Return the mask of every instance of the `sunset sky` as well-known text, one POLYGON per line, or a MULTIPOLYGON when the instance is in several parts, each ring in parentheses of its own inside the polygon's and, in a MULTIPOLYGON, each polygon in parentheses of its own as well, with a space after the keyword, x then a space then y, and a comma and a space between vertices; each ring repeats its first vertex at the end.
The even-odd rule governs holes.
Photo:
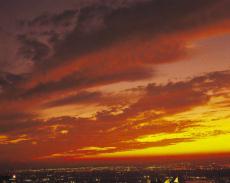
POLYGON ((93 159, 104 159, 164 156, 168 155, 225 154, 230 154, 230 4, 230 0, 38 0, 0 0, 0 160, 0 164, 35 163, 44 162, 51 165, 56 162, 71 161, 75 162, 93 159))

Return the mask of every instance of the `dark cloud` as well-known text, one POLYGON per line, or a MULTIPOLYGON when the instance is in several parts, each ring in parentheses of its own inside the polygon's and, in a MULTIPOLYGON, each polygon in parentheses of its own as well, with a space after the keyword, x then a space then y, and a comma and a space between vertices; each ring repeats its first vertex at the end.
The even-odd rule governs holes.
POLYGON ((34 114, 24 113, 18 112, 14 113, 16 112, 12 112, 8 114, 0 114, 0 121, 12 121, 19 120, 19 121, 23 119, 26 119, 35 117, 35 116, 34 114))
POLYGON ((18 37, 19 40, 22 44, 22 46, 19 51, 22 56, 27 59, 30 59, 34 61, 40 61, 44 59, 48 56, 50 52, 50 47, 45 44, 33 38, 30 38, 25 35, 22 35, 18 37))
POLYGON ((22 122, 17 121, 17 123, 15 123, 11 121, 7 123, 1 123, 0 126, 1 126, 0 133, 3 134, 11 135, 20 134, 18 135, 22 134, 26 134, 24 133, 28 134, 32 132, 29 130, 33 130, 38 127, 42 125, 36 121, 29 120, 31 121, 20 121, 22 122))
MULTIPOLYGON (((79 19, 74 30, 66 35, 64 39, 60 40, 59 34, 52 32, 52 42, 55 43, 51 51, 50 45, 45 44, 38 39, 22 36, 20 39, 23 44, 20 51, 24 57, 34 60, 38 60, 34 73, 28 79, 29 83, 31 79, 35 84, 29 91, 25 91, 23 96, 32 95, 41 95, 50 91, 72 88, 77 88, 93 86, 112 83, 122 81, 126 81, 142 79, 151 76, 147 68, 149 64, 164 63, 170 62, 186 55, 186 47, 184 41, 179 38, 174 39, 170 38, 170 34, 183 34, 187 31, 189 32, 193 30, 202 29, 206 25, 214 24, 227 18, 228 14, 226 10, 227 1, 206 0, 202 1, 185 2, 181 0, 174 2, 168 0, 158 1, 153 1, 135 4, 129 7, 116 8, 99 4, 83 7, 77 12, 74 10, 67 10, 62 13, 57 14, 48 19, 53 22, 61 20, 65 18, 74 16, 76 12, 79 19), (61 68, 66 66, 70 62, 81 62, 81 56, 96 52, 106 48, 105 51, 118 43, 122 45, 127 41, 137 45, 146 42, 146 39, 156 39, 152 46, 142 46, 145 48, 139 51, 148 50, 148 53, 144 53, 144 60, 139 57, 135 60, 141 60, 142 64, 137 64, 136 61, 128 65, 123 61, 130 58, 119 58, 112 60, 116 53, 109 57, 104 58, 110 60, 103 61, 103 56, 89 58, 93 61, 81 65, 79 71, 66 71, 63 75, 59 75, 59 81, 51 74, 54 68, 61 68), (109 65, 120 65, 120 70, 113 70, 109 65), (167 36, 163 40, 158 37, 163 35, 167 36), (42 79, 35 81, 38 74, 42 79), (107 69, 112 69, 110 73, 103 71, 107 69), (153 55, 150 59, 146 55, 153 55), (47 80, 43 80, 44 73, 47 80), (134 39, 141 40, 135 43, 134 39), (95 75, 95 72, 102 73, 95 75), (88 29, 91 33, 86 33, 88 29), (199 20, 202 16, 202 22, 199 20), (140 71, 137 71, 138 66, 140 71), (97 66, 101 64, 101 67, 97 66)), ((137 52, 130 47, 123 54, 131 55, 137 52)), ((36 22, 47 21, 47 16, 37 17, 36 22)))
MULTIPOLYGON (((71 58, 80 56, 81 55, 113 45, 115 43, 131 39, 135 36, 139 38, 146 38, 148 39, 157 35, 173 33, 178 31, 183 33, 185 31, 191 31, 191 30, 203 27, 208 24, 212 24, 217 21, 227 18, 228 15, 226 7, 228 2, 224 1, 210 0, 186 2, 180 0, 176 1, 164 0, 158 0, 139 4, 130 8, 123 8, 115 10, 100 19, 104 24, 104 28, 99 31, 93 32, 90 34, 83 34, 78 26, 67 36, 65 40, 56 45, 56 54, 54 57, 53 61, 49 62, 49 67, 56 65, 63 60, 71 60, 71 58), (189 18, 195 16, 194 20, 189 18), (217 9, 213 7, 217 5, 217 9), (200 17, 203 17, 201 22, 200 17)), ((93 13, 90 11, 84 15, 88 21, 88 14, 93 13)), ((97 8, 100 12, 104 12, 106 10, 97 8)))
POLYGON ((1 44, 0 47, 0 72, 5 72, 15 74, 23 74, 29 72, 27 71, 31 71, 31 66, 29 62, 30 61, 23 60, 18 54, 17 56, 17 52, 19 45, 15 37, 15 35, 8 30, 7 31, 7 27, 5 27, 0 30, 0 41, 5 44, 1 44))
POLYGON ((5 72, 0 72, 0 85, 3 86, 7 86, 11 85, 14 86, 14 84, 24 79, 23 78, 21 75, 17 75, 5 72))
POLYGON ((10 94, 11 96, 11 94, 16 92, 16 94, 19 90, 16 88, 16 84, 20 82, 23 82, 25 78, 24 75, 17 75, 6 72, 1 72, 0 70, 0 100, 3 100, 9 97, 10 94))
POLYGON ((78 11, 79 10, 65 10, 64 12, 57 14, 52 15, 46 14, 44 14, 33 19, 33 20, 27 22, 23 21, 25 22, 22 24, 27 24, 29 26, 47 26, 54 25, 56 26, 61 25, 68 26, 68 24, 72 23, 71 20, 77 15, 78 11))
POLYGON ((29 55, 35 59, 41 60, 36 66, 34 74, 28 82, 33 81, 34 86, 24 93, 29 95, 35 93, 45 93, 52 91, 70 88, 79 88, 112 83, 122 81, 143 79, 151 75, 145 67, 149 67, 149 64, 157 64, 170 62, 185 57, 187 49, 185 43, 183 35, 190 32, 204 29, 205 25, 211 25, 216 22, 220 22, 228 17, 226 6, 229 2, 212 0, 210 1, 201 1, 185 2, 181 0, 174 2, 167 0, 161 1, 152 1, 139 4, 128 7, 115 9, 100 5, 96 6, 91 6, 82 8, 78 15, 79 19, 79 23, 72 32, 68 33, 64 39, 60 40, 57 34, 53 34, 53 39, 55 43, 52 56, 45 59, 47 55, 47 47, 36 42, 27 47, 24 55, 29 55), (131 42, 124 49, 120 55, 125 55, 128 57, 119 58, 119 53, 112 53, 111 56, 97 56, 90 58, 92 62, 81 64, 82 55, 88 55, 103 51, 106 55, 106 50, 111 49, 117 45, 117 50, 127 42, 131 42), (139 50, 133 50, 132 45, 137 45, 145 43, 148 39, 153 39, 151 45, 142 45, 143 48, 139 50), (65 67, 73 62, 76 63, 76 68, 79 67, 78 71, 72 70, 64 72, 65 67), (59 73, 59 81, 51 74, 57 69, 63 68, 62 76, 59 73), (127 65, 125 60, 130 60, 127 55, 132 55, 136 56, 135 54, 139 54, 132 64, 127 65), (117 71, 111 68, 110 65, 120 65, 121 69, 117 71), (111 69, 111 73, 103 72, 107 69, 111 69), (136 74, 138 66, 141 74, 136 74), (172 39, 170 35, 179 35, 172 39), (45 73, 46 80, 42 79, 45 73), (37 76, 42 78, 36 81, 37 76), (138 61, 143 63, 137 65, 138 61), (144 56, 141 59, 142 51, 144 56), (95 72, 102 73, 95 75, 95 72), (91 33, 86 33, 88 29, 91 33), (118 59, 113 59, 116 55, 118 59), (199 20, 202 16, 202 22, 199 20))
MULTIPOLYGON (((141 79, 149 78, 152 74, 152 69, 150 68, 141 67, 137 68, 133 68, 128 70, 123 70, 123 68, 122 68, 115 73, 116 72, 113 72, 107 73, 107 69, 104 75, 103 71, 95 74, 95 72, 94 72, 96 68, 90 68, 90 70, 83 70, 79 72, 75 73, 55 82, 43 83, 40 84, 30 90, 27 90, 23 95, 22 93, 22 97, 33 97, 37 96, 50 95, 53 93, 63 92, 63 90, 76 89, 83 89, 89 87, 104 85, 113 83, 121 81, 133 81, 141 79)), ((103 70, 105 69, 104 67, 103 70)))
POLYGON ((17 112, 13 112, 13 111, 9 113, 0 113, 0 134, 5 134, 11 136, 26 134, 30 134, 32 130, 40 126, 42 126, 42 122, 44 121, 35 120, 38 116, 37 114, 33 113, 26 113, 22 111, 17 112))

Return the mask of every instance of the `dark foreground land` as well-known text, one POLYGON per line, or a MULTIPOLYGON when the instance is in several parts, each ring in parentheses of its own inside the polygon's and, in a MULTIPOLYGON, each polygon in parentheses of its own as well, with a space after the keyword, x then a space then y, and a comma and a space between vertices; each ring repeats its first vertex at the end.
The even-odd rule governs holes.
POLYGON ((144 167, 124 166, 109 167, 103 166, 105 167, 88 167, 70 168, 48 169, 39 169, 19 170, 11 172, 4 176, 0 176, 0 183, 66 183, 153 183, 157 182, 168 183, 172 182, 191 183, 230 183, 230 168, 212 167, 207 167, 185 168, 184 166, 173 168, 165 168, 153 166, 144 167))

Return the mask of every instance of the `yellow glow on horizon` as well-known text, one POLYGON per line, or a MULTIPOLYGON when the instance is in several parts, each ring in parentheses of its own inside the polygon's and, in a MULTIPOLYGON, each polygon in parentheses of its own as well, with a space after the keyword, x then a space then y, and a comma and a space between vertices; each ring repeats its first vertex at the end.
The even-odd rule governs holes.
POLYGON ((229 152, 230 150, 230 145, 228 142, 230 138, 230 134, 226 135, 223 135, 212 137, 201 139, 196 140, 191 142, 183 142, 172 145, 160 147, 152 147, 143 149, 133 150, 124 151, 112 153, 109 153, 99 154, 98 157, 105 157, 109 158, 120 157, 133 157, 138 156, 142 157, 146 156, 177 155, 203 153, 220 153, 229 152))
POLYGON ((135 141, 140 142, 156 142, 167 139, 183 138, 187 138, 192 137, 190 136, 192 135, 187 132, 183 133, 175 133, 169 134, 165 133, 154 135, 149 135, 137 138, 136 140, 135 138, 135 141))
POLYGON ((230 142, 229 144, 230 136, 230 107, 224 107, 218 104, 222 103, 227 99, 222 96, 212 97, 209 103, 205 105, 194 108, 188 111, 165 117, 161 119, 170 122, 178 122, 183 121, 194 122, 195 126, 186 129, 178 132, 172 133, 164 133, 149 135, 144 135, 137 138, 128 142, 133 143, 131 142, 143 143, 160 142, 164 140, 172 140, 172 144, 153 147, 144 148, 140 149, 128 150, 119 152, 107 153, 102 153, 96 156, 101 157, 107 157, 111 158, 116 157, 148 156, 169 155, 189 154, 206 153, 219 153, 230 152, 230 142), (185 141, 177 142, 173 143, 173 139, 181 139, 185 139, 185 141))

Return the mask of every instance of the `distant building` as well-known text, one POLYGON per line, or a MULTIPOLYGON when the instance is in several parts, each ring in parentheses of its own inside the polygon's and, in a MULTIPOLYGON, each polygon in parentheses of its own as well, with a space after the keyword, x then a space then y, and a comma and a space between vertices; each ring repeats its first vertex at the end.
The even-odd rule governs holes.
POLYGON ((174 178, 172 177, 168 177, 170 178, 165 178, 167 179, 163 182, 166 183, 180 183, 179 180, 179 178, 178 177, 174 178))
POLYGON ((179 179, 180 178, 176 177, 173 182, 174 183, 179 183, 179 179))
POLYGON ((9 176, 0 176, 0 183, 11 183, 9 181, 11 177, 9 176))
POLYGON ((0 176, 0 183, 16 183, 16 175, 12 175, 14 176, 0 176))

